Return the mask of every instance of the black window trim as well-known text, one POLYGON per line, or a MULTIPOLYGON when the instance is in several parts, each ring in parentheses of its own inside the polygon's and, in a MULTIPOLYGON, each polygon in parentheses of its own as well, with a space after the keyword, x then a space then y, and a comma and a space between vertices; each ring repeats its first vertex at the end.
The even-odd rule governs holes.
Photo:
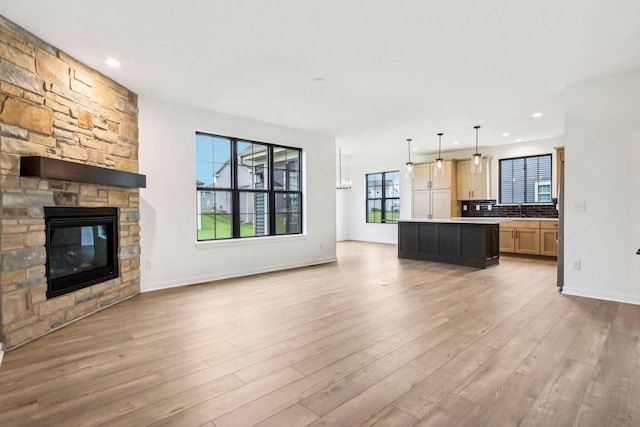
MULTIPOLYGON (((523 202, 522 205, 553 205, 553 162, 554 160, 553 153, 545 153, 543 154, 536 154, 524 156, 519 156, 507 158, 503 158, 499 159, 498 170, 498 185, 497 206, 518 206, 520 203, 512 202, 502 202, 502 181, 501 177, 502 165, 502 161, 507 161, 520 159, 524 159, 536 157, 543 157, 550 156, 550 178, 552 190, 552 200, 544 202, 523 202)), ((525 182, 525 201, 526 199, 526 180, 525 182)), ((526 170, 525 175, 526 177, 526 170)), ((525 163, 526 166, 526 160, 525 163)))
POLYGON ((399 220, 386 221, 386 200, 396 200, 400 201, 400 196, 396 197, 386 197, 386 182, 385 180, 386 174, 397 173, 399 174, 400 170, 389 170, 391 171, 375 172, 365 174, 365 222, 369 224, 397 224, 399 220), (382 174, 382 196, 379 198, 369 198, 369 184, 368 175, 376 175, 378 174, 382 174), (369 221, 368 210, 368 202, 371 200, 381 200, 381 222, 373 222, 369 221))
POLYGON ((233 137, 196 130, 195 135, 226 139, 231 142, 231 151, 230 156, 231 166, 231 178, 232 188, 215 188, 196 186, 196 198, 198 191, 212 191, 230 192, 232 199, 232 237, 213 239, 199 239, 196 232, 196 239, 197 243, 204 242, 228 241, 244 239, 277 237, 299 235, 304 234, 303 197, 303 164, 302 160, 303 148, 277 144, 237 137, 233 137), (269 189, 239 189, 237 179, 237 142, 243 142, 267 146, 267 154, 269 169, 269 189), (265 235, 240 236, 240 193, 266 193, 268 198, 269 233, 265 235), (286 150, 294 150, 298 152, 298 191, 288 190, 276 190, 274 184, 274 175, 273 152, 274 148, 282 148, 286 150), (291 194, 298 195, 299 201, 299 218, 300 226, 298 232, 276 234, 276 220, 275 203, 277 194, 291 194))

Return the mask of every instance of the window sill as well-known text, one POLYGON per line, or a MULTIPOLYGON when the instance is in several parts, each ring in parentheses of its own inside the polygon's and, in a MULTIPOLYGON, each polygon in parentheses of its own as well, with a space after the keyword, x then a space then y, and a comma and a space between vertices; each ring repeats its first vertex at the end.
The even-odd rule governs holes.
POLYGON ((287 235, 273 236, 251 237, 219 240, 197 241, 195 243, 195 248, 204 250, 216 248, 239 246, 254 246, 258 245, 280 243, 290 241, 299 241, 307 239, 307 235, 304 232, 303 234, 287 235))

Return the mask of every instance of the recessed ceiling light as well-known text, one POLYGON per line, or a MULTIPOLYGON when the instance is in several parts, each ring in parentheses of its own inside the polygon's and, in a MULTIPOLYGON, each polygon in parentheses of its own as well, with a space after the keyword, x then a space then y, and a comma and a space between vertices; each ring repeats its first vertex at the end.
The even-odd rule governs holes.
POLYGON ((514 141, 517 142, 522 142, 522 138, 518 138, 514 141))
POLYGON ((536 112, 531 115, 532 118, 538 118, 543 116, 544 115, 540 112, 536 112))
POLYGON ((107 58, 105 61, 106 64, 111 67, 116 68, 120 67, 121 65, 120 61, 114 58, 107 58))
POLYGON ((507 137, 511 135, 509 132, 506 132, 502 134, 503 137, 507 137))
POLYGON ((455 145, 459 144, 459 141, 454 141, 451 143, 455 145))

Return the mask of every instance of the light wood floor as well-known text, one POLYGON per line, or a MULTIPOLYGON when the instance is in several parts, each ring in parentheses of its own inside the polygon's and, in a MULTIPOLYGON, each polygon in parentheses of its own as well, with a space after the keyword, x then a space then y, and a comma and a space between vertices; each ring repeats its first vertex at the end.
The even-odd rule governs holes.
POLYGON ((400 426, 517 425, 560 426, 639 426, 640 418, 640 307, 560 295, 555 289, 555 261, 502 257, 500 266, 485 270, 397 259, 395 246, 349 242, 338 244, 339 263, 143 294, 5 354, 0 371, 0 426, 133 426, 156 425, 193 426, 400 426))

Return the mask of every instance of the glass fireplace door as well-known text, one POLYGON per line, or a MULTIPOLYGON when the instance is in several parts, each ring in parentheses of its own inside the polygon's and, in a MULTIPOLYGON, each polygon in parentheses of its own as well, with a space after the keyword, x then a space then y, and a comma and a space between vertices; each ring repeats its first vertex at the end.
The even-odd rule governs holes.
POLYGON ((118 277, 118 262, 117 255, 118 243, 117 210, 112 208, 68 208, 45 208, 45 216, 47 232, 47 266, 48 290, 47 294, 49 298, 61 295, 97 283, 118 277))

